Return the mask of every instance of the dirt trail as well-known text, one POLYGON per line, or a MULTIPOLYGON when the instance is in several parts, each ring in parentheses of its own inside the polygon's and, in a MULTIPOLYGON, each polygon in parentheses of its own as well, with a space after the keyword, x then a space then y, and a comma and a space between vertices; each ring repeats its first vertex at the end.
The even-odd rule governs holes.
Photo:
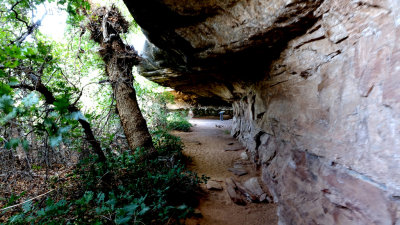
POLYGON ((245 206, 240 206, 233 203, 226 191, 225 179, 233 177, 237 180, 242 181, 257 175, 257 172, 251 169, 252 165, 246 161, 241 160, 243 164, 247 163, 247 167, 249 174, 239 177, 226 170, 233 167, 234 163, 241 159, 240 154, 246 150, 232 151, 224 151, 228 148, 240 148, 241 146, 237 141, 229 135, 231 120, 222 121, 210 119, 193 119, 190 121, 194 126, 191 132, 174 132, 174 134, 180 137, 185 145, 184 153, 192 158, 193 161, 189 168, 200 175, 204 174, 219 183, 223 186, 223 191, 209 190, 203 184, 202 188, 208 193, 200 201, 199 209, 203 217, 190 219, 185 223, 188 225, 277 225, 276 204, 258 203, 250 203, 245 206))

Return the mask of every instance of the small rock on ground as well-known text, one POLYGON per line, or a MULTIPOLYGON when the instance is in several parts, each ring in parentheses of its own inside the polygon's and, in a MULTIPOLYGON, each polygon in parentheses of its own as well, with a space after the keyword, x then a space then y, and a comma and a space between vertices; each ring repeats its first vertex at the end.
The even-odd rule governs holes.
POLYGON ((241 197, 241 195, 235 190, 237 190, 237 186, 236 185, 231 178, 227 178, 226 180, 226 184, 227 192, 231 199, 235 204, 242 205, 246 205, 246 201, 244 201, 241 197))
POLYGON ((243 168, 230 168, 227 170, 233 173, 238 176, 240 176, 248 174, 248 172, 243 168))
POLYGON ((264 199, 266 198, 261 196, 265 193, 264 192, 261 187, 258 181, 257 177, 253 177, 244 182, 243 185, 248 192, 249 195, 257 197, 258 201, 262 202, 261 201, 261 199, 266 200, 264 199))
POLYGON ((198 218, 201 218, 203 216, 200 210, 196 208, 193 213, 194 216, 198 218))
POLYGON ((237 151, 242 150, 245 148, 243 147, 238 147, 234 148, 228 148, 224 150, 226 151, 237 151))
POLYGON ((240 156, 241 156, 241 159, 246 160, 250 159, 249 158, 246 152, 242 152, 240 156))
POLYGON ((211 180, 207 181, 207 182, 206 186, 208 190, 221 190, 223 189, 221 185, 221 184, 216 181, 212 180, 211 180))

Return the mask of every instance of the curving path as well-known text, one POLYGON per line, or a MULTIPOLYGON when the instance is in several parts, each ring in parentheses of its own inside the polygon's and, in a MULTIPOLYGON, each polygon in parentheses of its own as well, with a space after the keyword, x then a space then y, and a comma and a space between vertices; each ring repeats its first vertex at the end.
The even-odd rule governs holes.
POLYGON ((245 206, 240 206, 233 203, 226 191, 225 179, 232 177, 238 180, 242 181, 258 175, 256 171, 252 170, 252 165, 247 161, 240 160, 241 154, 246 150, 232 151, 224 151, 229 148, 236 149, 241 147, 237 140, 231 137, 229 133, 231 124, 231 120, 223 121, 208 119, 193 119, 189 121, 194 125, 191 132, 173 132, 173 134, 179 136, 185 144, 184 153, 192 158, 192 162, 189 168, 193 171, 197 172, 199 175, 204 174, 221 185, 223 189, 222 191, 214 190, 207 190, 204 184, 202 187, 207 194, 201 199, 198 208, 202 215, 202 218, 192 218, 186 221, 186 225, 277 225, 276 204, 258 203, 250 203, 245 206), (227 169, 232 167, 238 160, 245 164, 250 174, 239 177, 232 174, 227 169))

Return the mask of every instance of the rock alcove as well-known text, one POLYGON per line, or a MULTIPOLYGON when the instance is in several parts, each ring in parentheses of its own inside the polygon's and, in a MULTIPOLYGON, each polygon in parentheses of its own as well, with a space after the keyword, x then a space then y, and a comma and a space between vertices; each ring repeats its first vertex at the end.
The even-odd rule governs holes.
POLYGON ((400 192, 400 85, 400 2, 396 0, 368 0, 362 1, 328 0, 273 0, 269 1, 253 0, 148 0, 144 1, 124 1, 148 39, 140 68, 141 73, 149 79, 194 97, 201 104, 221 106, 233 105, 234 114, 232 134, 250 150, 251 160, 261 169, 263 183, 270 191, 279 206, 278 212, 280 224, 400 224, 399 198, 400 192))

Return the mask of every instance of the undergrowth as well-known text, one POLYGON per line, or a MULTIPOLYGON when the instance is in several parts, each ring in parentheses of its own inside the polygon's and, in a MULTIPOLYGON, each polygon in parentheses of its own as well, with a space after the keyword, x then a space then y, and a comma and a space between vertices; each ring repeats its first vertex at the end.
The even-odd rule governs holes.
POLYGON ((190 123, 183 114, 179 112, 174 112, 176 113, 170 113, 167 119, 168 120, 167 129, 188 132, 192 126, 190 123))
POLYGON ((97 163, 96 156, 91 156, 81 161, 71 175, 80 186, 75 188, 75 193, 66 192, 65 196, 56 201, 49 197, 44 201, 30 201, 23 204, 19 212, 11 217, 5 224, 179 224, 181 220, 193 214, 194 196, 198 190, 199 184, 206 181, 206 177, 200 177, 196 174, 185 169, 185 157, 181 154, 182 144, 179 138, 171 135, 164 131, 154 131, 153 140, 159 154, 157 159, 143 159, 144 150, 138 149, 133 153, 126 151, 118 155, 109 152, 106 164, 97 163))

